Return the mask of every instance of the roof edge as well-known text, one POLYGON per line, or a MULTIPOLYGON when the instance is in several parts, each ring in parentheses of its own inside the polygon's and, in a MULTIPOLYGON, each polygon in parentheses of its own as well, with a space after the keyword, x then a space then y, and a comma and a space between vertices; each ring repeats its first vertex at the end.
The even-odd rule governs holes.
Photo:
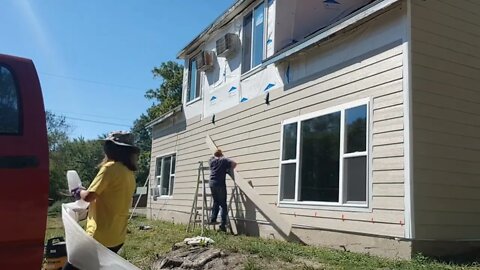
POLYGON ((188 54, 190 48, 196 45, 197 47, 201 45, 200 43, 204 41, 210 34, 222 26, 236 16, 239 12, 235 12, 237 11, 243 10, 240 6, 247 5, 247 7, 250 3, 256 0, 238 0, 219 16, 199 34, 192 40, 188 44, 184 46, 184 48, 177 53, 177 59, 184 59, 188 54))
POLYGON ((164 121, 170 117, 183 110, 183 105, 181 104, 176 107, 165 113, 148 123, 147 123, 145 127, 146 129, 151 128, 156 125, 164 121))

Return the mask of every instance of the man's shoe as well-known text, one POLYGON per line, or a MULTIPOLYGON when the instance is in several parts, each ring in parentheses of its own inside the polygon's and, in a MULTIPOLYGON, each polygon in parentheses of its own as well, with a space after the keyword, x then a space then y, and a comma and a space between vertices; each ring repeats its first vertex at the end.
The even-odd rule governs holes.
POLYGON ((215 225, 219 224, 219 222, 212 220, 208 222, 208 225, 215 225))
POLYGON ((224 225, 220 225, 219 227, 219 231, 224 232, 226 232, 226 226, 224 225))

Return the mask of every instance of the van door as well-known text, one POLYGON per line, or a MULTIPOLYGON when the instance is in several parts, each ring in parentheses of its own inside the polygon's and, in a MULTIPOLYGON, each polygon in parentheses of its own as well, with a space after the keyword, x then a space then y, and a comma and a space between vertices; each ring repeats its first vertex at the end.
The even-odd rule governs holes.
POLYGON ((0 54, 0 185, 1 189, 0 204, 0 269, 40 269, 42 261, 48 202, 49 175, 48 164, 48 146, 44 106, 39 82, 35 68, 31 60, 15 57, 0 54))

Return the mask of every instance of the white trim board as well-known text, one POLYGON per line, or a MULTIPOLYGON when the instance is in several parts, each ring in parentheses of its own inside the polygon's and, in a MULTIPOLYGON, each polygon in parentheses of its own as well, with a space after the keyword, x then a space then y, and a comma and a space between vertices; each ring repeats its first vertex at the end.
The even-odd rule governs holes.
POLYGON ((412 106, 412 61, 411 56, 412 52, 411 45, 412 40, 411 35, 411 0, 409 0, 403 3, 407 5, 407 6, 403 47, 403 85, 404 89, 403 93, 404 103, 404 171, 405 178, 404 183, 405 194, 404 198, 405 206, 404 205, 405 213, 405 238, 410 239, 415 239, 414 220, 413 183, 413 146, 412 139, 413 141, 412 106))

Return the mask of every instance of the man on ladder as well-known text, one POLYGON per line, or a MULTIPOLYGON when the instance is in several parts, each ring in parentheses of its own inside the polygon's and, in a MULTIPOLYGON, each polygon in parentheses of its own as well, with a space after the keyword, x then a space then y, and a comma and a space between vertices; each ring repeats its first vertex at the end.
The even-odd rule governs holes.
POLYGON ((236 162, 228 158, 224 157, 222 152, 219 148, 214 152, 214 156, 209 160, 210 170, 210 178, 209 185, 211 190, 211 194, 213 199, 213 205, 209 223, 213 225, 213 224, 217 224, 217 216, 221 207, 221 222, 219 228, 220 231, 226 232, 227 214, 228 211, 227 204, 226 174, 231 172, 230 176, 233 176, 233 171, 237 165, 236 162))

